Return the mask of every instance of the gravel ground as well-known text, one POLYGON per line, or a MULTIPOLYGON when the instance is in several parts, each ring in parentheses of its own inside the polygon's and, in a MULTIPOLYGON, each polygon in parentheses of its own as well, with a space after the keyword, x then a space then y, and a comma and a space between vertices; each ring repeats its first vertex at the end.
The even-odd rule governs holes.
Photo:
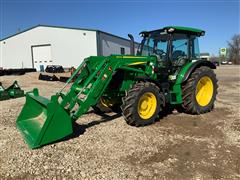
MULTIPOLYGON (((79 119, 75 128, 75 132, 72 138, 34 150, 30 150, 24 142, 20 133, 15 126, 15 121, 25 102, 25 98, 21 98, 3 101, 0 102, 0 110, 1 114, 0 123, 0 179, 118 179, 240 179, 240 66, 221 66, 216 71, 219 82, 219 93, 215 108, 212 112, 202 115, 195 116, 174 112, 152 125, 138 128, 127 125, 122 117, 114 113, 103 116, 99 116, 90 111, 79 119)), ((62 87, 63 83, 59 82, 46 82, 37 80, 38 73, 30 73, 22 76, 7 76, 1 77, 1 82, 6 86, 10 85, 14 80, 18 80, 22 88, 26 91, 32 90, 33 86, 39 88, 41 96, 49 97, 62 87)))

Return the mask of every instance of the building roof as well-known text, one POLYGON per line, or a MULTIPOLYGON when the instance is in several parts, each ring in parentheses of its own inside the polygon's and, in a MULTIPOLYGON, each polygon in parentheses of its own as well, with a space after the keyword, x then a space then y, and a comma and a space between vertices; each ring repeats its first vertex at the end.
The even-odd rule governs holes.
POLYGON ((42 27, 57 28, 62 28, 67 29, 78 30, 93 31, 102 33, 107 34, 111 36, 115 36, 114 37, 129 41, 131 40, 115 35, 110 33, 95 29, 82 28, 68 27, 60 26, 44 25, 39 24, 39 25, 34 26, 30 28, 24 30, 15 34, 9 36, 2 39, 0 39, 0 41, 2 41, 10 38, 23 33, 31 30, 38 27, 42 27))

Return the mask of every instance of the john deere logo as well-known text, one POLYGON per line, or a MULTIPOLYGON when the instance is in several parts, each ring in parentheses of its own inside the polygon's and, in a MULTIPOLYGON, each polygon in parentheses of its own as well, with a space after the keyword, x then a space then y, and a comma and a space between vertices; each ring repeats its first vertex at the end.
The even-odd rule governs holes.
POLYGON ((225 48, 220 48, 219 51, 220 56, 222 56, 226 57, 227 51, 227 49, 225 48))

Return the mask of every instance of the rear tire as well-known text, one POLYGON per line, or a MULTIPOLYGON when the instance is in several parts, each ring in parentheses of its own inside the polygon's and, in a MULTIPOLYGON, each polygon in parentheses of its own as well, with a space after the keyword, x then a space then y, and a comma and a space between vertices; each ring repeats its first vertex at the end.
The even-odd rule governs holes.
POLYGON ((200 114, 208 112, 212 110, 214 106, 214 103, 216 99, 218 85, 217 84, 217 79, 215 74, 211 68, 205 66, 201 66, 203 67, 198 68, 192 73, 190 77, 187 81, 182 87, 182 101, 183 99, 182 107, 183 111, 190 114, 200 114))
POLYGON ((151 124, 155 122, 158 117, 159 112, 162 110, 162 106, 163 102, 160 90, 155 84, 148 82, 139 82, 134 85, 126 94, 126 95, 123 99, 123 103, 121 107, 123 116, 124 116, 125 120, 129 125, 136 126, 141 126, 151 124))

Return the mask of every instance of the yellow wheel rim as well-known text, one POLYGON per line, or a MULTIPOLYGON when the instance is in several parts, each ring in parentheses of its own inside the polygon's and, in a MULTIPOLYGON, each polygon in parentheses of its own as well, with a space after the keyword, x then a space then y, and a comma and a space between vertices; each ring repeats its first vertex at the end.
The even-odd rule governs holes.
POLYGON ((156 110, 157 106, 157 101, 156 97, 153 93, 149 92, 145 93, 140 97, 138 104, 138 112, 139 116, 143 119, 147 119, 151 118, 154 114, 156 110))
POLYGON ((196 89, 196 98, 197 102, 200 106, 204 106, 208 105, 212 98, 213 94, 213 83, 211 79, 207 76, 202 77, 199 81, 198 81, 196 89))
POLYGON ((100 100, 101 104, 106 107, 112 107, 113 106, 113 102, 109 99, 101 97, 100 100))

